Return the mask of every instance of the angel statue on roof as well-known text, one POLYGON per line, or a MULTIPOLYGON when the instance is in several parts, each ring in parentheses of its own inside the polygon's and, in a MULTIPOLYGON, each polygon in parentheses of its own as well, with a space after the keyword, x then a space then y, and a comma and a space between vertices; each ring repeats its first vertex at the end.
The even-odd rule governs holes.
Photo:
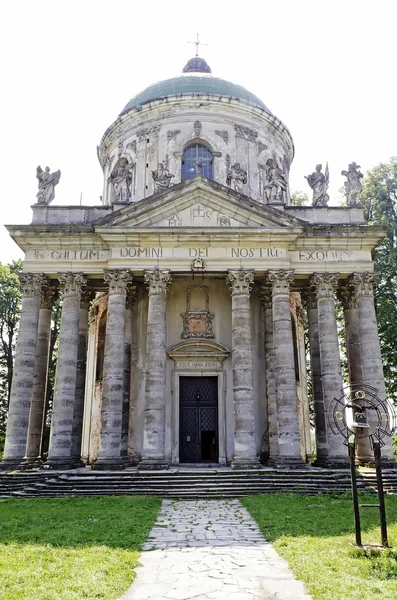
POLYGON ((36 197, 37 197, 37 204, 42 204, 49 205, 53 200, 55 196, 55 187, 59 182, 61 175, 60 169, 53 173, 50 173, 50 168, 47 166, 43 172, 41 166, 38 166, 36 170, 36 176, 39 181, 38 187, 39 187, 36 197))

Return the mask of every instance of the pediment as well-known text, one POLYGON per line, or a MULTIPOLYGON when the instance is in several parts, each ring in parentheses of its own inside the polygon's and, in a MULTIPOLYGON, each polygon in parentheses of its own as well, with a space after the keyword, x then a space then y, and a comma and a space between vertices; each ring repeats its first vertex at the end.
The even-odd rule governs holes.
POLYGON ((273 229, 297 228, 301 229, 307 224, 299 218, 293 217, 274 207, 262 204, 250 198, 238 194, 226 187, 211 181, 198 177, 187 182, 183 182, 162 193, 126 206, 93 223, 96 230, 116 228, 131 229, 136 228, 165 229, 174 229, 181 230, 195 228, 223 229, 228 228, 260 228, 273 229))

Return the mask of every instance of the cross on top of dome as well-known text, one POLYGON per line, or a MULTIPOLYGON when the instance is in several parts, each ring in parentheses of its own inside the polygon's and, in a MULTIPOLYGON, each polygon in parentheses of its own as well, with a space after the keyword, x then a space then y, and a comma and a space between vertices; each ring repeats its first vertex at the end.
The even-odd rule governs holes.
POLYGON ((199 72, 200 73, 212 73, 211 69, 205 60, 198 56, 198 51, 199 45, 207 45, 199 40, 199 34, 197 34, 197 38, 195 42, 187 42, 190 44, 194 44, 196 47, 196 53, 194 58, 190 59, 183 69, 183 73, 199 72))

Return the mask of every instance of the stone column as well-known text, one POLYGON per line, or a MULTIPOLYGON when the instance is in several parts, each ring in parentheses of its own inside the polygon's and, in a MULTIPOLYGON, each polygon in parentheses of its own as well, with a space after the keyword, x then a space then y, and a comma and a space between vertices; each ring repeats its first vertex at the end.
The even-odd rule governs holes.
POLYGON ((41 465, 41 453, 47 386, 51 327, 52 307, 55 294, 55 290, 46 287, 41 294, 38 328, 34 382, 33 387, 32 400, 30 408, 26 455, 26 463, 32 465, 41 465))
MULTIPOLYGON (((383 367, 376 316, 374 300, 373 284, 376 276, 372 273, 366 272, 364 273, 354 273, 349 279, 348 283, 357 303, 358 321, 360 344, 361 365, 362 373, 362 383, 373 387, 378 390, 377 395, 380 399, 387 399, 386 391, 384 379, 383 367)), ((385 445, 382 449, 382 457, 385 462, 389 460, 394 467, 395 462, 392 445, 391 438, 385 436, 383 440, 385 445)), ((371 451, 371 459, 373 454, 371 451)))
POLYGON ((343 437, 339 435, 334 435, 329 425, 330 407, 334 397, 339 398, 343 393, 343 383, 341 369, 340 353, 336 320, 334 294, 338 284, 338 274, 324 273, 314 273, 310 280, 312 289, 316 296, 317 300, 318 330, 320 353, 322 386, 323 394, 325 421, 327 432, 327 441, 328 449, 327 466, 345 466, 348 461, 347 450, 343 443, 343 437))
POLYGON ((80 302, 78 345, 76 382, 74 407, 73 416, 72 441, 72 447, 71 452, 72 460, 77 464, 81 462, 82 454, 81 450, 82 444, 82 435, 85 391, 87 359, 88 327, 88 320, 89 308, 93 295, 92 290, 86 289, 82 291, 80 302))
POLYGON ((1 465, 1 469, 15 468, 19 466, 25 457, 27 440, 29 417, 34 381, 40 301, 42 289, 48 284, 42 274, 22 273, 20 277, 22 292, 22 299, 21 312, 16 350, 8 414, 6 437, 3 459, 1 465))
POLYGON ((166 297, 168 286, 171 281, 170 271, 161 271, 157 269, 152 271, 146 271, 144 275, 149 294, 147 330, 147 370, 145 390, 144 433, 141 468, 169 468, 165 455, 165 412, 166 390, 166 297))
POLYGON ((307 301, 307 309, 309 344, 312 387, 313 403, 315 426, 316 450, 317 457, 315 463, 320 466, 326 464, 328 453, 327 430, 325 415, 321 370, 320 349, 318 323, 317 297, 312 289, 305 290, 305 294, 307 301))
POLYGON ((231 468, 255 468, 260 464, 257 455, 255 432, 255 420, 253 382, 252 344, 250 310, 250 293, 254 278, 253 271, 247 271, 241 270, 228 272, 227 280, 232 296, 232 356, 233 378, 234 418, 234 454, 231 468))
POLYGON ((125 345, 124 356, 125 360, 124 369, 124 384, 123 399, 122 422, 121 454, 124 458, 128 456, 129 417, 130 409, 131 375, 131 359, 133 339, 132 328, 133 330, 133 318, 136 296, 136 286, 133 286, 128 290, 126 302, 126 314, 125 337, 125 345))
POLYGON ((266 379, 267 411, 269 443, 269 456, 270 460, 275 459, 278 455, 278 431, 277 408, 276 390, 275 367, 273 332, 273 316, 271 288, 267 286, 261 286, 260 291, 260 297, 264 308, 265 330, 265 357, 266 379))
POLYGON ((127 287, 132 278, 128 271, 105 271, 104 280, 109 285, 104 358, 100 441, 98 457, 94 468, 120 468, 124 466, 126 458, 121 456, 122 414, 123 410, 125 351, 125 331, 126 299, 127 287))
POLYGON ((273 335, 275 370, 278 429, 278 455, 274 462, 283 466, 298 466, 303 464, 300 448, 299 426, 294 352, 290 305, 290 285, 293 281, 293 271, 280 270, 276 271, 269 271, 267 278, 272 287, 273 327, 273 335))
MULTIPOLYGON (((353 289, 349 286, 344 286, 338 290, 338 295, 342 303, 344 310, 345 338, 348 363, 349 380, 351 387, 362 386, 363 379, 359 325, 359 319, 356 298, 353 289)), ((370 442, 367 430, 358 430, 356 434, 356 456, 358 464, 363 464, 374 461, 373 453, 370 446, 370 442)))
POLYGON ((82 273, 70 273, 60 274, 58 278, 63 288, 63 298, 59 336, 58 354, 57 361, 49 448, 48 457, 46 465, 52 468, 72 468, 75 464, 71 456, 73 420, 76 389, 78 355, 79 335, 80 303, 81 294, 86 285, 86 280, 82 273))

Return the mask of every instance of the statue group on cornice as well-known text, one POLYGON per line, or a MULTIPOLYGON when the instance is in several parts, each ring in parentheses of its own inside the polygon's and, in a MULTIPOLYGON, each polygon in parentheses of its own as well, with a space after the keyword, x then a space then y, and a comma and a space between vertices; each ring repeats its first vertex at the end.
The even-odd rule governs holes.
MULTIPOLYGON (((344 184, 347 207, 360 207, 362 187, 361 179, 363 178, 363 174, 359 170, 361 167, 354 162, 348 165, 348 170, 344 170, 340 173, 345 176, 346 180, 344 184)), ((329 171, 327 162, 325 173, 322 173, 322 164, 316 165, 316 170, 311 175, 305 176, 309 185, 313 191, 312 204, 313 207, 326 206, 329 200, 329 196, 327 192, 329 185, 329 171)))

